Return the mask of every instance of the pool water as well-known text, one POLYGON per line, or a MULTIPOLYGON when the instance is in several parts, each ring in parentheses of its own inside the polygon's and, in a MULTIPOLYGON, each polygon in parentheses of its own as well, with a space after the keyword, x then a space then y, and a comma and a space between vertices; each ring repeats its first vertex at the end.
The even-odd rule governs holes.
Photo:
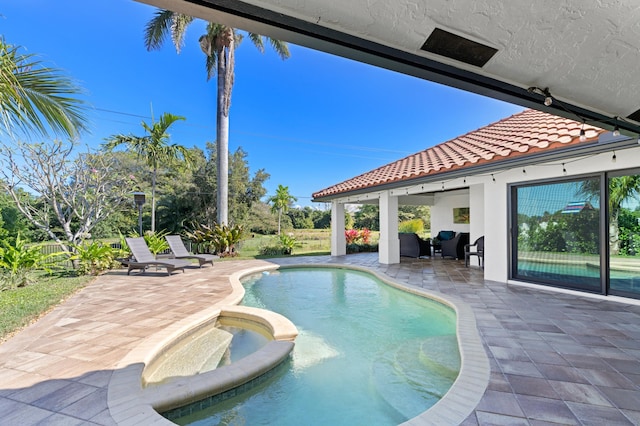
POLYGON ((247 293, 242 304, 276 311, 290 319, 300 331, 293 354, 287 365, 265 383, 249 391, 202 411, 173 421, 179 424, 206 425, 218 424, 229 425, 394 425, 415 417, 435 404, 449 389, 459 372, 460 361, 455 330, 455 313, 444 305, 385 285, 370 274, 351 270, 328 268, 295 268, 251 276, 243 281, 247 293))

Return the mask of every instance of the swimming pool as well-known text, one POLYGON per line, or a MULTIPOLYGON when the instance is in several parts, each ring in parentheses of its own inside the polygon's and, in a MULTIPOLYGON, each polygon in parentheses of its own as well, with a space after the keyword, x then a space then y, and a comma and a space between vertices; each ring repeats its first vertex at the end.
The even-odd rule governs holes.
POLYGON ((171 420, 179 424, 276 424, 280 425, 347 424, 387 425, 400 423, 420 414, 437 402, 448 390, 458 375, 460 360, 455 333, 456 317, 451 309, 437 302, 401 291, 384 284, 368 273, 334 268, 296 268, 254 275, 243 280, 246 292, 243 304, 275 311, 290 319, 298 327, 299 333, 292 358, 271 379, 247 392, 192 415, 171 420))

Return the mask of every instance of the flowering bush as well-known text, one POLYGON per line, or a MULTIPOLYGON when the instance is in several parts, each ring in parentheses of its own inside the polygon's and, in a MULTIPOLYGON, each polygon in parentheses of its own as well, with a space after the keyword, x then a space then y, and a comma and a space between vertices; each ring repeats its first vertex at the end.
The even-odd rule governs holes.
POLYGON ((368 228, 364 228, 360 230, 353 229, 345 230, 345 236, 347 244, 354 244, 360 241, 364 244, 370 244, 371 232, 368 228))
POLYGON ((360 239, 360 236, 358 230, 354 229, 349 229, 351 230, 345 230, 345 236, 347 245, 348 244, 352 244, 356 242, 356 241, 360 239))

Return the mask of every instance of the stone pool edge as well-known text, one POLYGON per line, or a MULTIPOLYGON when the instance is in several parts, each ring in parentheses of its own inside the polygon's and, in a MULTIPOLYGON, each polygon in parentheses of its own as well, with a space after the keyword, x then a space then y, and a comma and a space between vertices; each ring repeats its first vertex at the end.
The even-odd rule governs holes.
MULTIPOLYGON (((210 308, 186 318, 149 337, 129 352, 118 364, 108 385, 108 405, 110 413, 115 422, 120 425, 133 425, 146 424, 169 425, 175 424, 160 415, 155 409, 142 388, 142 375, 145 364, 174 339, 196 327, 208 321, 220 311, 222 306, 238 305, 244 296, 244 288, 240 281, 245 276, 261 272, 300 267, 350 269, 368 273, 376 277, 386 284, 404 291, 437 301, 453 309, 457 317, 456 328, 461 360, 460 373, 452 386, 442 399, 428 410, 402 424, 405 425, 460 424, 469 416, 478 404, 488 385, 490 372, 489 360, 484 350, 476 325, 475 316, 470 306, 457 297, 439 294, 400 283, 385 275, 365 267, 351 265, 329 264, 301 264, 262 265, 237 271, 228 277, 233 292, 210 308)), ((192 393, 188 388, 182 388, 181 392, 192 393)), ((185 400, 184 393, 180 397, 185 400)))

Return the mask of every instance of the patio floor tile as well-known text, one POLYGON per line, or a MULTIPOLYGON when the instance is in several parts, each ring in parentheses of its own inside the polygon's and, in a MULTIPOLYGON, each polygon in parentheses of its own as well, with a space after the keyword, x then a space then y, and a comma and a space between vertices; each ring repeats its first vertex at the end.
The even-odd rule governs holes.
POLYGON ((350 264, 368 267, 379 273, 385 273, 408 286, 454 296, 468 303, 475 313, 479 332, 491 366, 489 385, 475 411, 464 421, 463 425, 556 425, 560 424, 605 425, 640 424, 640 306, 484 281, 481 268, 465 268, 463 262, 436 257, 432 259, 403 259, 399 265, 380 265, 375 254, 359 254, 332 258, 328 256, 276 259, 271 261, 239 260, 219 262, 212 268, 195 269, 169 276, 163 273, 127 276, 122 270, 105 274, 37 322, 0 345, 0 424, 81 424, 116 425, 107 408, 107 387, 117 364, 150 335, 192 314, 209 308, 232 292, 227 278, 235 271, 253 266, 294 263, 350 264))
POLYGON ((529 419, 555 423, 566 425, 578 424, 578 420, 563 401, 555 399, 551 399, 533 396, 521 395, 517 395, 517 399, 525 414, 529 419))

